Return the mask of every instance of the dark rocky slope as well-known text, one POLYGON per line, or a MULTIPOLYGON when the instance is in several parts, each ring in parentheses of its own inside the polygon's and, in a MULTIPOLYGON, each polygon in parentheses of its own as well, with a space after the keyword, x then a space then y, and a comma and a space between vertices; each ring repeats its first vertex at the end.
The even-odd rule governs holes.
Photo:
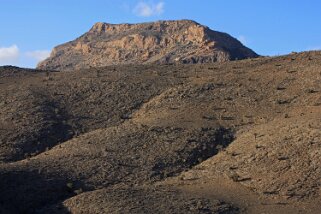
POLYGON ((231 62, 193 65, 169 65, 113 66, 68 72, 48 72, 7 67, 0 68, 0 211, 10 213, 69 213, 94 213, 107 212, 138 213, 159 210, 166 212, 173 210, 181 213, 220 213, 316 213, 320 210, 321 122, 321 52, 305 52, 279 57, 250 59, 231 62))

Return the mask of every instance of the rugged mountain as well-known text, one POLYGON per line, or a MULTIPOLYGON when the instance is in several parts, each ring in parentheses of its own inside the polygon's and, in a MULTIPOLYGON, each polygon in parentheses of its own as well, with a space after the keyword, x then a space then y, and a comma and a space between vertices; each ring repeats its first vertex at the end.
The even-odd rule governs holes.
POLYGON ((174 63, 189 63, 222 62, 231 60, 258 57, 256 53, 242 45, 239 41, 227 34, 211 30, 207 27, 190 20, 182 20, 180 21, 161 21, 149 23, 135 24, 119 24, 97 23, 85 34, 73 41, 61 45, 54 48, 50 57, 38 65, 38 69, 63 70, 68 70, 122 64, 142 64, 157 63, 161 64, 174 63))
POLYGON ((93 68, 71 72, 50 72, 9 67, 0 67, 0 213, 197 213, 304 213, 319 214, 321 209, 321 72, 321 52, 305 52, 278 57, 265 57, 220 63, 188 65, 124 65, 93 68))

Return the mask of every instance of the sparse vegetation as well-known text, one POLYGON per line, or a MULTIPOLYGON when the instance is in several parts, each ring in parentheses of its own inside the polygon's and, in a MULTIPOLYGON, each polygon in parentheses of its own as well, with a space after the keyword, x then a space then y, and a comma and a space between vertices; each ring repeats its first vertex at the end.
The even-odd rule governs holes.
POLYGON ((274 210, 298 208, 304 203, 307 210, 321 207, 313 201, 319 201, 320 159, 320 82, 321 52, 313 52, 273 58, 269 57, 221 64, 187 65, 147 65, 115 66, 100 68, 98 76, 95 68, 70 72, 53 72, 51 81, 43 81, 46 72, 4 67, 0 67, 0 192, 0 205, 13 213, 50 213, 60 207, 76 213, 89 213, 93 210, 106 211, 113 209, 126 213, 159 210, 167 212, 174 207, 179 211, 196 212, 203 208, 215 213, 218 209, 228 213, 236 213, 247 208, 263 210, 268 202, 274 210), (225 203, 216 199, 229 198, 225 203), (313 59, 313 64, 308 58, 309 53, 313 59), (241 67, 243 72, 236 72, 241 67))

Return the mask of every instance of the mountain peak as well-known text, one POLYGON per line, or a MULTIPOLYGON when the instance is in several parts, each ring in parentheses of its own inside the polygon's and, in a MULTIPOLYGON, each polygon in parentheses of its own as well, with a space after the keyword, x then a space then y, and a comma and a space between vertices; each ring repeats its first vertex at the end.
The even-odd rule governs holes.
POLYGON ((133 24, 113 24, 101 22, 96 22, 89 31, 75 40, 59 46, 55 47, 50 57, 38 65, 38 68, 43 69, 68 70, 93 67, 98 67, 119 64, 142 64, 157 63, 161 64, 168 63, 197 63, 218 62, 255 57, 259 56, 256 53, 242 45, 239 41, 225 33, 214 31, 192 20, 172 20, 168 21, 161 21, 133 24))

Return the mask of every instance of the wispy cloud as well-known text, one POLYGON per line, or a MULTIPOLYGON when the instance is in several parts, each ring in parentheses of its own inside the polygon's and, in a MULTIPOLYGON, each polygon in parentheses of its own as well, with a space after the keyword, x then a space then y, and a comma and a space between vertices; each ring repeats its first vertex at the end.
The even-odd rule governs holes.
POLYGON ((240 35, 240 37, 239 35, 237 39, 244 45, 247 45, 248 42, 245 36, 244 35, 240 35))
POLYGON ((48 50, 39 50, 23 51, 15 44, 12 45, 7 47, 0 47, 0 66, 7 65, 19 66, 24 67, 34 67, 36 64, 50 56, 50 51, 48 50))
POLYGON ((50 55, 50 51, 48 50, 36 50, 34 51, 30 51, 25 53, 26 56, 30 58, 32 58, 38 61, 41 61, 49 57, 50 55))
POLYGON ((20 52, 18 47, 16 46, 18 45, 11 45, 13 46, 5 47, 0 47, 0 65, 7 65, 16 64, 19 60, 20 52))
POLYGON ((133 12, 138 16, 144 17, 157 16, 162 15, 160 14, 164 13, 164 6, 165 6, 164 2, 153 3, 151 2, 147 3, 143 1, 141 1, 135 6, 133 12))

